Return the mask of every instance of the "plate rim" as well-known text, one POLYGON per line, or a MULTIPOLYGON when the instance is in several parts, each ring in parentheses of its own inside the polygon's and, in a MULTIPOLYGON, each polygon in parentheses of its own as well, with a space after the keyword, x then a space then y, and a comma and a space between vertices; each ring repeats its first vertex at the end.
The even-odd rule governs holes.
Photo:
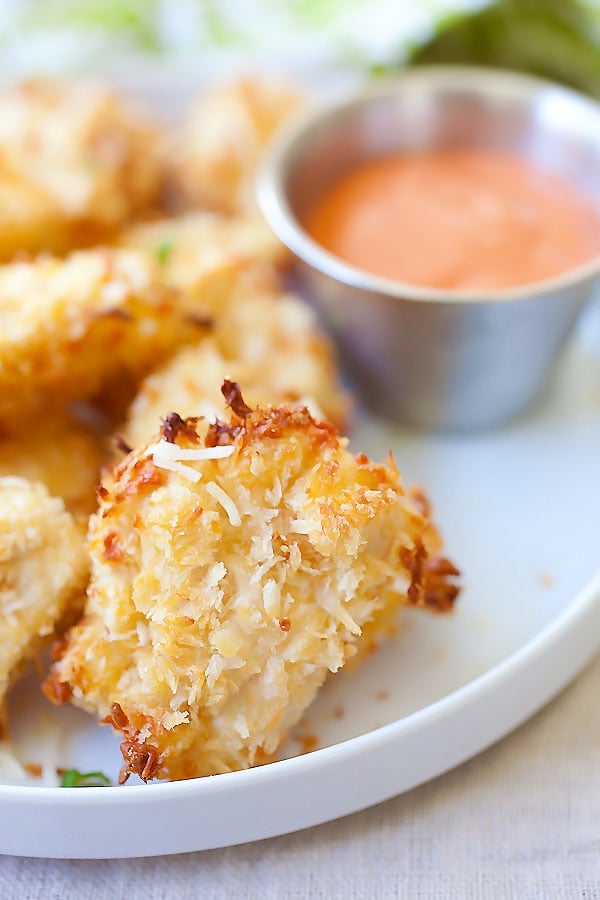
MULTIPOLYGON (((432 720, 447 718, 489 693, 513 671, 523 669, 554 649, 554 645, 590 614, 596 605, 600 610, 600 568, 567 605, 542 628, 529 637, 521 646, 474 678, 435 701, 380 727, 313 751, 247 769, 200 778, 133 786, 124 790, 122 786, 114 785, 91 791, 67 791, 55 786, 0 784, 0 804, 6 801, 24 807, 42 803, 94 808, 108 804, 147 805, 196 794, 199 800, 205 795, 235 790, 239 782, 247 786, 270 780, 296 776, 306 769, 329 764, 337 758, 355 757, 415 732, 430 724, 432 720)), ((549 695, 535 703, 526 719, 543 707, 593 659, 600 649, 600 631, 576 665, 571 675, 561 681, 549 695)), ((518 726, 518 722, 491 742, 498 740, 518 726)), ((466 755, 465 760, 482 752, 483 748, 466 755)))

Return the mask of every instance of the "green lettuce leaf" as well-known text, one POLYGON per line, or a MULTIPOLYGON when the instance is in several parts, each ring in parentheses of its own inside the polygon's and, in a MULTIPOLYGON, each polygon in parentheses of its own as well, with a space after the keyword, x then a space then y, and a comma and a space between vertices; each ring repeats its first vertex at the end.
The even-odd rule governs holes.
POLYGON ((600 11, 597 4, 592 5, 575 0, 497 0, 492 5, 474 13, 456 16, 439 24, 437 32, 429 42, 412 49, 408 64, 461 63, 512 69, 533 74, 568 85, 589 94, 600 97, 600 11))

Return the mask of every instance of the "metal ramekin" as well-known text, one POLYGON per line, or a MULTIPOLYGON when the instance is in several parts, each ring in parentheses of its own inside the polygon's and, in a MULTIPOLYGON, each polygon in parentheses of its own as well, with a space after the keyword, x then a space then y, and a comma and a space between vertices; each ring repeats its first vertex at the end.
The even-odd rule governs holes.
POLYGON ((416 69, 343 100, 316 107, 297 120, 275 140, 258 178, 258 199, 264 215, 278 236, 299 258, 299 276, 333 332, 347 370, 367 405, 375 411, 420 428, 467 429, 494 425, 522 411, 538 396, 581 308, 600 274, 600 256, 559 276, 533 285, 493 292, 458 292, 429 289, 371 275, 341 261, 314 242, 299 225, 304 212, 334 176, 356 161, 396 151, 414 151, 435 147, 485 147, 513 152, 568 179, 583 189, 600 212, 600 105, 574 92, 537 79, 506 72, 467 67, 433 67, 416 69))

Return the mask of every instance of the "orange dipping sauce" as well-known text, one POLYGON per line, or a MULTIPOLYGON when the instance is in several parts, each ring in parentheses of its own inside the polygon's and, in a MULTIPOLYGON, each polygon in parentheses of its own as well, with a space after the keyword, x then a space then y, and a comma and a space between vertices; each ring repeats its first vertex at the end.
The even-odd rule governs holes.
POLYGON ((372 159, 352 167, 326 189, 302 222, 309 235, 326 250, 353 266, 373 274, 416 285, 453 290, 498 290, 527 284, 554 277, 585 262, 600 253, 600 219, 590 201, 571 183, 508 153, 478 149, 445 149, 372 159))

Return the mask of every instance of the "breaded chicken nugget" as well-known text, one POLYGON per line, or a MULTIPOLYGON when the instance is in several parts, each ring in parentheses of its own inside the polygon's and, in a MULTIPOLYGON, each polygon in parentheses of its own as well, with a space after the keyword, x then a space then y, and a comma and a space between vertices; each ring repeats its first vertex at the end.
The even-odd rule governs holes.
POLYGON ((252 405, 268 402, 301 401, 342 427, 347 419, 350 405, 348 396, 341 386, 337 372, 334 351, 328 339, 318 331, 313 311, 295 296, 251 292, 228 304, 221 317, 215 320, 213 334, 196 345, 186 348, 146 378, 130 408, 120 432, 132 447, 147 441, 155 432, 161 417, 172 409, 177 409, 181 415, 213 417, 223 413, 224 407, 220 387, 226 376, 244 385, 248 400, 252 405))
POLYGON ((33 251, 44 249, 60 252, 70 243, 70 236, 65 234, 65 219, 57 205, 42 186, 35 184, 14 165, 0 147, 0 261, 8 260, 23 251, 33 251))
POLYGON ((181 291, 182 302, 189 303, 190 311, 208 315, 217 315, 238 286, 273 282, 276 273, 288 260, 289 253, 258 214, 233 217, 201 212, 188 214, 179 218, 169 218, 130 227, 120 235, 119 245, 148 252, 160 264, 164 281, 181 291))
MULTIPOLYGON (((162 367, 149 375, 142 383, 136 397, 130 407, 125 421, 118 430, 119 434, 131 448, 147 442, 155 434, 161 419, 173 408, 180 410, 183 417, 200 416, 212 421, 225 410, 220 388, 224 378, 229 376, 248 385, 251 367, 238 361, 233 363, 223 357, 213 339, 209 337, 198 344, 182 350, 162 367)), ((245 393, 254 401, 253 383, 245 393)))
POLYGON ((278 398, 304 401, 315 406, 339 428, 345 429, 351 405, 349 394, 342 388, 337 363, 337 356, 333 343, 319 326, 315 313, 301 298, 291 293, 260 291, 245 291, 239 293, 237 302, 230 302, 215 323, 213 335, 224 357, 251 365, 257 389, 261 390, 261 403, 269 400, 263 389, 272 390, 278 398))
MULTIPOLYGON (((235 384, 222 386, 233 411, 227 420, 209 426, 171 414, 163 424, 161 439, 134 451, 103 482, 99 512, 92 517, 89 538, 92 576, 84 618, 69 634, 62 655, 45 684, 45 693, 56 702, 71 700, 123 733, 124 779, 131 771, 146 780, 156 777, 178 779, 240 769, 270 759, 317 692, 328 672, 337 672, 354 653, 363 628, 385 604, 424 603, 429 522, 404 489, 392 459, 384 466, 350 454, 333 426, 313 419, 305 408, 280 407, 248 408, 235 384)), ((457 593, 444 583, 446 603, 457 593)))
POLYGON ((12 677, 19 664, 36 653, 44 638, 50 635, 73 603, 77 604, 82 597, 88 577, 88 561, 84 546, 84 538, 60 499, 51 497, 44 486, 17 477, 0 477, 0 708, 12 677))
POLYGON ((153 205, 158 195, 162 175, 158 136, 152 127, 128 110, 116 96, 104 87, 83 81, 69 83, 36 80, 0 89, 0 197, 8 201, 0 204, 0 259, 7 260, 18 251, 36 252, 44 249, 58 252, 104 240, 135 214, 153 205))
POLYGON ((200 96, 193 106, 169 156, 172 165, 171 178, 175 192, 183 205, 189 207, 200 206, 230 214, 255 209, 254 182, 257 170, 267 143, 284 122, 299 110, 304 101, 301 90, 278 79, 246 77, 230 83, 217 85, 200 96))
POLYGON ((96 509, 96 487, 99 483, 101 466, 106 456, 106 450, 103 438, 89 428, 64 415, 46 416, 27 421, 22 431, 8 436, 0 436, 0 476, 13 475, 44 484, 52 496, 62 498, 68 510, 78 516, 87 516, 96 509))
POLYGON ((13 263, 0 268, 0 424, 22 417, 26 411, 92 395, 109 379, 123 371, 139 376, 161 361, 180 344, 202 334, 202 330, 183 315, 171 290, 162 285, 146 256, 132 251, 99 249, 75 253, 65 260, 43 257, 32 263, 13 263))

